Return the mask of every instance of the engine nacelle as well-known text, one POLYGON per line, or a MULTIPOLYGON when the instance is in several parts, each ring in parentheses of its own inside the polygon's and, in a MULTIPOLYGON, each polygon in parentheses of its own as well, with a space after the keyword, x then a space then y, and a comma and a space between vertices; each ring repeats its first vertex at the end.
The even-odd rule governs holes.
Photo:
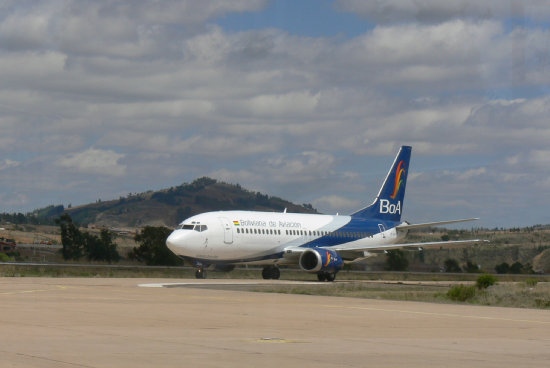
POLYGON ((313 249, 309 248, 300 255, 299 262, 300 267, 305 271, 312 272, 328 272, 333 273, 337 272, 341 269, 343 265, 343 261, 341 257, 335 252, 330 250, 322 249, 313 249))

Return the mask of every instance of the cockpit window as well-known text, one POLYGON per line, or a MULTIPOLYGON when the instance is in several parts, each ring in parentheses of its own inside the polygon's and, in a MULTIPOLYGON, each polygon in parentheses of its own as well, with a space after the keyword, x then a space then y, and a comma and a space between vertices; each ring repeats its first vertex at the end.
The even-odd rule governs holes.
POLYGON ((194 230, 198 232, 202 232, 207 230, 207 226, 205 225, 195 225, 194 228, 194 230))
POLYGON ((202 232, 208 230, 207 225, 191 224, 180 224, 178 228, 180 229, 187 230, 194 230, 198 232, 202 232))

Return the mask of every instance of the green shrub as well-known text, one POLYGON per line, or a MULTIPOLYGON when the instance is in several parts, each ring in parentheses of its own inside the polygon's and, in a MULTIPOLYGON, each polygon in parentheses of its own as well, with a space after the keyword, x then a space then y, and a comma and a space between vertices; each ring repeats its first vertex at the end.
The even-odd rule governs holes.
POLYGON ((525 282, 526 286, 531 287, 535 287, 537 285, 538 281, 538 280, 533 278, 529 278, 525 280, 525 282))
POLYGON ((490 274, 485 274, 480 276, 479 276, 476 281, 476 287, 481 290, 481 289, 485 289, 495 284, 497 281, 496 277, 490 274))
POLYGON ((461 301, 463 302, 474 297, 475 296, 476 290, 475 286, 466 286, 462 284, 461 284, 451 288, 447 293, 447 297, 452 300, 457 301, 461 301))
POLYGON ((0 253, 0 262, 13 262, 16 260, 12 257, 11 257, 4 253, 0 253))

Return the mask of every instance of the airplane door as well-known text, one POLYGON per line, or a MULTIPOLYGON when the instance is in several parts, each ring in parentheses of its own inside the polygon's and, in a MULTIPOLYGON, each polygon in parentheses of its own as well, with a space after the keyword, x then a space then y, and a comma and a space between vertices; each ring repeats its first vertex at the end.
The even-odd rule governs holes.
POLYGON ((224 230, 224 243, 227 244, 232 244, 233 242, 233 233, 231 225, 228 219, 220 217, 219 219, 221 223, 224 230))

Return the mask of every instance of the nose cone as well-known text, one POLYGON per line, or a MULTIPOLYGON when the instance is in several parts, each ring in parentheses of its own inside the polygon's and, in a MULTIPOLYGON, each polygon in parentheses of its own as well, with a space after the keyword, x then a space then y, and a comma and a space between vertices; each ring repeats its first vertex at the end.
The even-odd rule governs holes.
POLYGON ((170 234, 166 240, 166 245, 171 251, 177 255, 179 255, 181 251, 181 249, 184 245, 185 241, 184 242, 185 234, 180 230, 175 230, 170 234))

